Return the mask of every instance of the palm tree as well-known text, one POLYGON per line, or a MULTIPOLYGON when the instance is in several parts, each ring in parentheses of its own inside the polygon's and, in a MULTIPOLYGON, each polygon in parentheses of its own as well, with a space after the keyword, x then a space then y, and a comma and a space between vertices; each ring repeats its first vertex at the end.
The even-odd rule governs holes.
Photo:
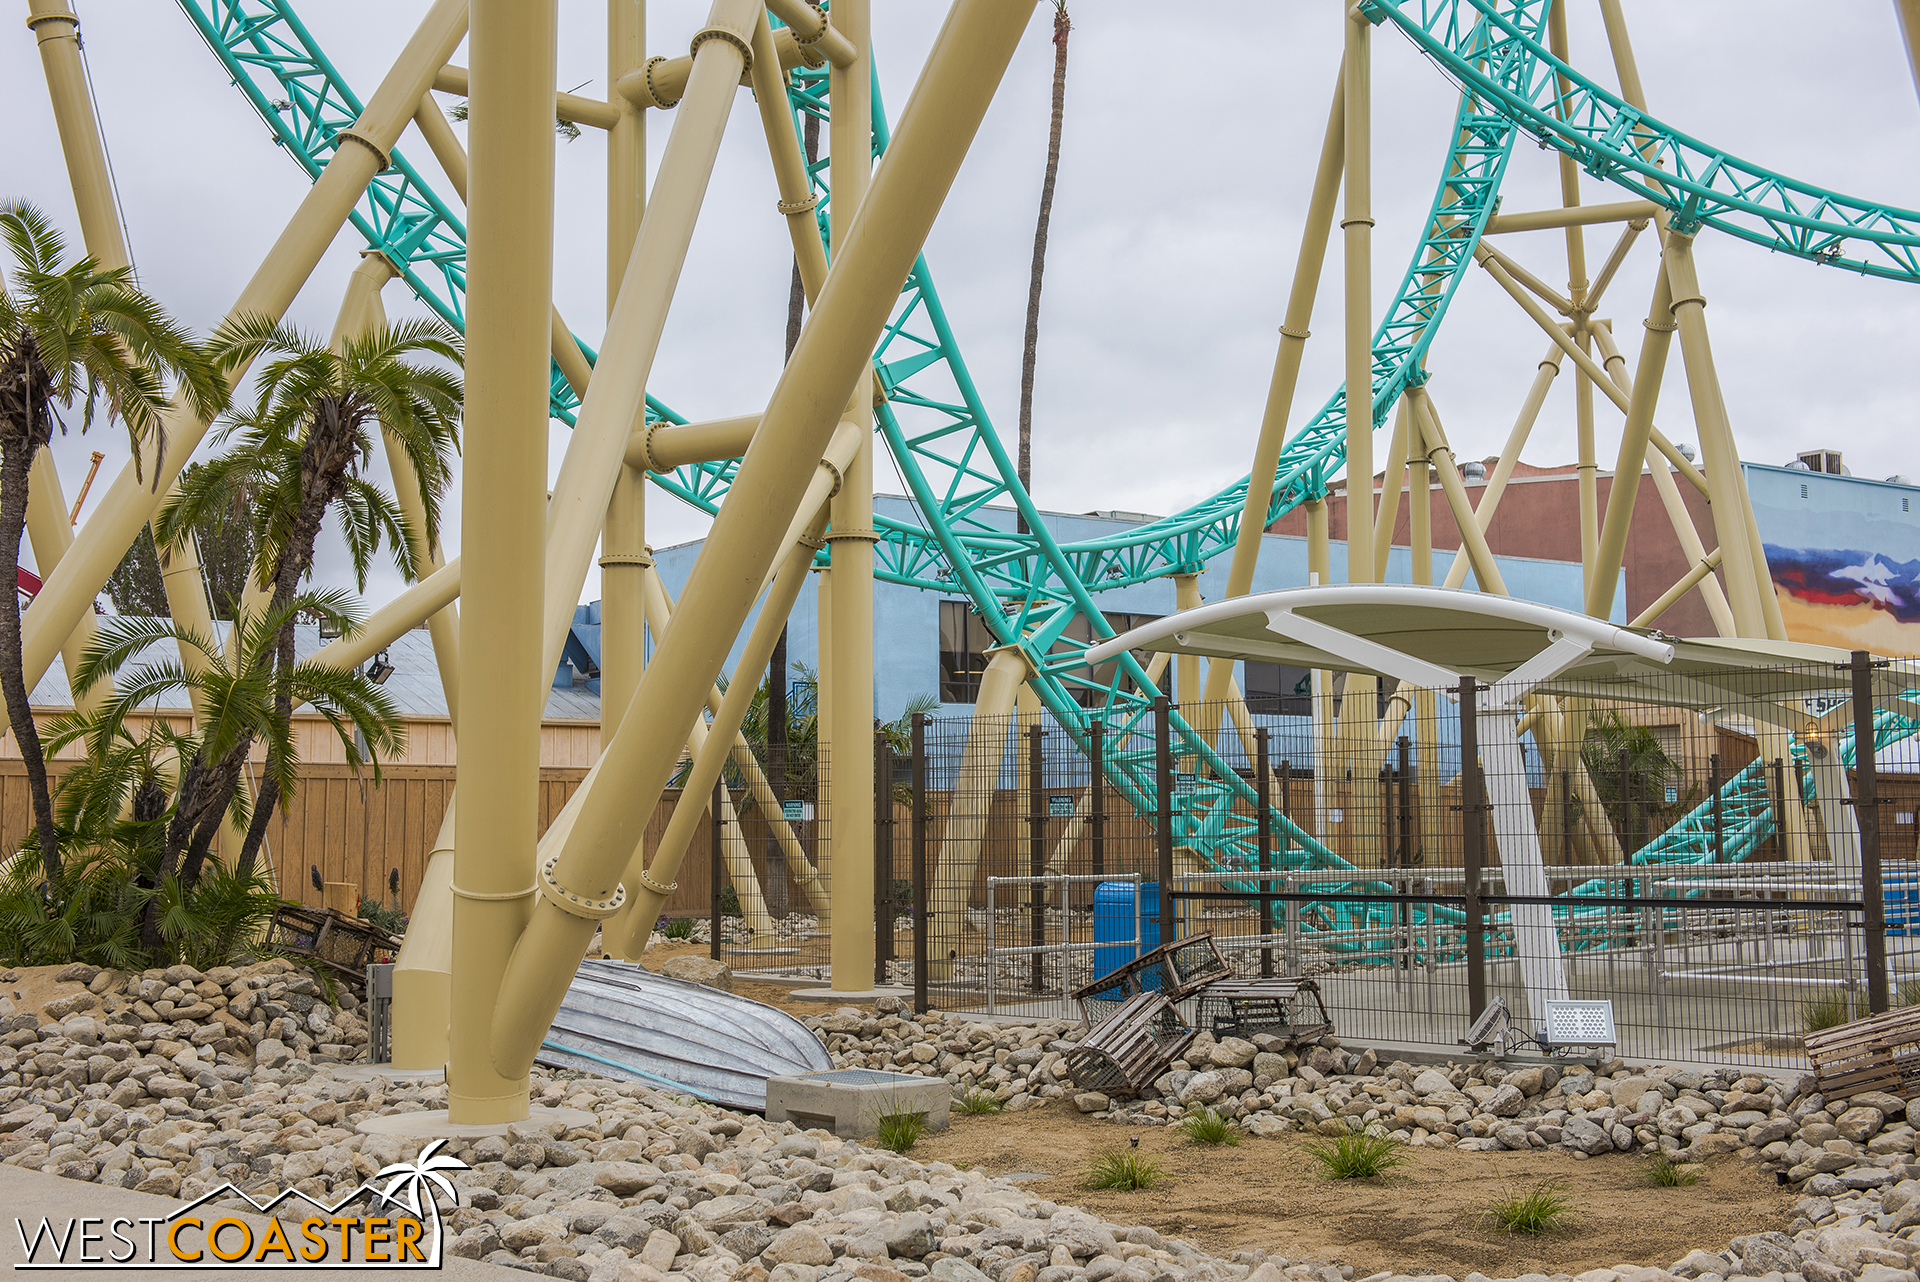
POLYGON ((171 544, 199 525, 245 521, 257 552, 253 581, 270 595, 263 611, 276 621, 271 658, 275 687, 268 767, 236 867, 251 870, 275 805, 284 801, 293 779, 291 722, 297 589, 310 572, 322 520, 334 509, 360 588, 384 540, 409 579, 417 580, 431 568, 419 562, 413 548, 437 542, 441 496, 450 480, 464 388, 455 367, 464 356, 461 335, 439 320, 415 320, 342 341, 337 350, 266 318, 242 318, 217 332, 213 348, 225 368, 240 368, 265 353, 272 357, 257 376, 255 403, 229 413, 221 438, 234 447, 182 478, 178 493, 156 524, 156 537, 171 544), (398 505, 364 474, 379 430, 391 437, 416 469, 427 527, 419 544, 409 540, 398 505))
MULTIPOLYGON (((377 782, 382 759, 404 750, 403 720, 389 697, 362 673, 305 662, 281 668, 276 661, 282 631, 300 614, 319 615, 351 636, 361 621, 348 594, 332 591, 302 594, 241 622, 237 662, 229 668, 216 639, 167 619, 131 615, 103 622, 99 640, 81 662, 77 681, 83 692, 102 680, 116 678, 112 695, 90 714, 64 716, 49 727, 49 741, 57 747, 84 740, 87 758, 61 790, 63 804, 72 792, 73 831, 96 834, 129 804, 138 823, 150 824, 157 855, 143 864, 144 889, 155 893, 141 917, 140 947, 157 954, 165 935, 163 913, 199 886, 211 846, 225 816, 244 824, 250 817, 240 779, 255 741, 268 747, 261 803, 251 811, 250 835, 272 806, 267 794, 289 799, 298 783, 289 714, 293 703, 305 704, 327 720, 343 745, 347 762, 355 771, 370 764, 377 782), (169 731, 164 753, 154 751, 130 732, 129 721, 148 715, 161 697, 185 693, 201 710, 200 726, 190 734, 169 731), (170 804, 165 801, 161 763, 169 763, 179 774, 170 804), (201 662, 184 664, 178 655, 195 652, 201 662)), ((251 863, 242 860, 229 874, 243 883, 253 876, 251 863)))
MULTIPOLYGON (((29 476, 35 453, 49 443, 60 405, 79 405, 83 433, 103 402, 108 422, 118 417, 128 429, 137 470, 143 441, 151 434, 163 457, 169 378, 194 414, 209 418, 224 406, 226 392, 203 348, 134 284, 130 268, 103 270, 91 256, 67 264, 65 240, 36 208, 20 201, 0 205, 0 229, 14 260, 13 282, 0 290, 0 553, 17 564, 28 503, 29 476)), ((60 853, 43 749, 32 715, 23 665, 20 610, 12 592, 0 613, 0 691, 22 754, 32 802, 41 864, 50 888, 59 877, 60 853)))
MULTIPOLYGON (((1061 144, 1069 36, 1071 25, 1065 0, 1054 0, 1055 7, 1053 40, 1055 51, 1049 142, 1031 266, 1020 395, 1017 471, 1021 487, 1031 494, 1031 440, 1032 398, 1036 364, 1039 316, 1044 264, 1061 144)), ((1023 515, 1018 522, 1020 533, 1027 533, 1023 515)))

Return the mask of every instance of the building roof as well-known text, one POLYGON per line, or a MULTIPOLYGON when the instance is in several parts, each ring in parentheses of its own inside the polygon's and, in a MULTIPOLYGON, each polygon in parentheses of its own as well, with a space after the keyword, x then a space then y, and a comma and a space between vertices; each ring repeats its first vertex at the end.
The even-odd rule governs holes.
MULTIPOLYGON (((407 719, 436 719, 450 716, 429 634, 425 628, 412 629, 390 645, 386 653, 395 670, 382 687, 407 719)), ((600 714, 597 681, 591 684, 549 688, 542 719, 598 721, 600 714)), ((72 706, 64 664, 57 658, 30 695, 35 708, 67 708, 72 706)), ((296 656, 302 660, 311 656, 323 645, 316 624, 296 624, 296 656)), ((151 646, 134 660, 134 664, 175 657, 172 645, 151 646)), ((159 700, 160 710, 185 712, 189 705, 184 693, 173 693, 159 700)), ((217 623, 223 641, 228 625, 217 623)))

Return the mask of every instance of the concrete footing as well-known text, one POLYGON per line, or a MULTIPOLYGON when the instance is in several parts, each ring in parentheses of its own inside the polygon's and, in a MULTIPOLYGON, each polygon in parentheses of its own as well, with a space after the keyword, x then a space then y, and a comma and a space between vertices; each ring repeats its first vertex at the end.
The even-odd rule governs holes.
POLYGON ((511 1125, 539 1125, 560 1122, 568 1126, 589 1125, 595 1121, 595 1115, 585 1110, 535 1106, 530 1109, 529 1117, 518 1123, 452 1124, 447 1110, 427 1110, 370 1117, 358 1123, 356 1129, 362 1133, 394 1135, 421 1138, 476 1138, 507 1134, 511 1125))

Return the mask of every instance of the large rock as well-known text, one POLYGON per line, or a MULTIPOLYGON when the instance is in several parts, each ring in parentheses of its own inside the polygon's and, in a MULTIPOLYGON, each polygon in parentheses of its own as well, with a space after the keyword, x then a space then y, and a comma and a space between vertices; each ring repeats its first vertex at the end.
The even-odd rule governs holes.
POLYGON ((936 1239, 933 1224, 927 1215, 919 1212, 911 1212, 900 1216, 897 1221, 880 1229, 881 1238, 889 1255, 894 1258, 920 1259, 934 1249, 936 1239))
POLYGON ((1230 1036, 1220 1040, 1212 1049, 1211 1058, 1213 1065, 1218 1068, 1245 1068, 1252 1064, 1258 1052, 1256 1047, 1249 1041, 1230 1036))
POLYGON ((770 1265, 789 1263, 819 1266, 831 1263, 833 1258, 832 1251, 818 1232, 804 1224, 782 1231, 764 1250, 761 1258, 770 1265))
POLYGON ((733 992, 733 973, 726 963, 707 957, 689 955, 672 958, 661 965, 661 973, 673 978, 728 992, 733 992))
POLYGON ((1664 1101, 1657 1084, 1653 1079, 1643 1076, 1636 1075, 1606 1083, 1614 1107, 1624 1113, 1643 1111, 1654 1111, 1652 1106, 1664 1101), (1654 1097, 1647 1101, 1648 1107, 1642 1109, 1642 1100, 1650 1091, 1654 1097))
POLYGON ((1411 1088, 1415 1094, 1425 1096, 1453 1090, 1452 1081, 1443 1073, 1435 1069, 1427 1069, 1418 1074, 1414 1079, 1411 1088))
POLYGON ((1856 1104, 1843 1111, 1833 1124, 1841 1138, 1857 1143, 1863 1143, 1879 1131, 1884 1122, 1884 1116, 1877 1108, 1856 1104))
POLYGON ((1771 1272, 1786 1273, 1798 1271, 1798 1259, 1793 1249, 1793 1240, 1783 1233, 1770 1232, 1731 1239, 1729 1249, 1739 1255, 1743 1272, 1755 1277, 1771 1272))
POLYGON ((1613 1150, 1615 1144, 1604 1128, 1585 1118, 1568 1119, 1562 1129, 1563 1143, 1573 1150, 1591 1155, 1602 1154, 1613 1150))
POLYGON ((1516 1116, 1524 1109, 1526 1102, 1525 1094, 1509 1082, 1494 1089, 1481 1105, 1485 1111, 1495 1116, 1504 1118, 1516 1116))
POLYGON ((1225 1081, 1221 1073, 1211 1071, 1196 1074, 1186 1085, 1186 1089, 1180 1096, 1182 1102, 1196 1102, 1204 1104, 1211 1104, 1220 1098, 1226 1087, 1225 1081))

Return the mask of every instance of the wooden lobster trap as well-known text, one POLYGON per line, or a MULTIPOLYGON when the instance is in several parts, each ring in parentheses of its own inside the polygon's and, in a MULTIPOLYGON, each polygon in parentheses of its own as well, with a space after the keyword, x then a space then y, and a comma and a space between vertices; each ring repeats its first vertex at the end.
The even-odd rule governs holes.
POLYGON ((1907 1007, 1806 1035, 1804 1042, 1820 1091, 1829 1101, 1841 1100, 1870 1091, 1881 1091, 1910 1100, 1920 1095, 1920 1007, 1907 1007))
POLYGON ((1312 978, 1272 978, 1216 980, 1200 991, 1196 1022, 1219 1038, 1233 1036, 1248 1040, 1261 1034, 1278 1037, 1291 1046, 1313 1041, 1332 1031, 1333 1025, 1323 1003, 1318 985, 1312 978))
POLYGON ((1148 1088, 1185 1050, 1198 1034, 1182 1019, 1171 1001, 1160 992, 1142 991, 1125 1001, 1066 1053, 1065 1063, 1071 1078, 1080 1089, 1112 1095, 1136 1095, 1148 1088))
POLYGON ((275 911, 269 923, 265 943, 268 950, 309 959, 328 968, 353 991, 364 994, 368 965, 394 961, 402 941, 362 918, 350 916, 333 909, 308 907, 284 901, 275 911))

